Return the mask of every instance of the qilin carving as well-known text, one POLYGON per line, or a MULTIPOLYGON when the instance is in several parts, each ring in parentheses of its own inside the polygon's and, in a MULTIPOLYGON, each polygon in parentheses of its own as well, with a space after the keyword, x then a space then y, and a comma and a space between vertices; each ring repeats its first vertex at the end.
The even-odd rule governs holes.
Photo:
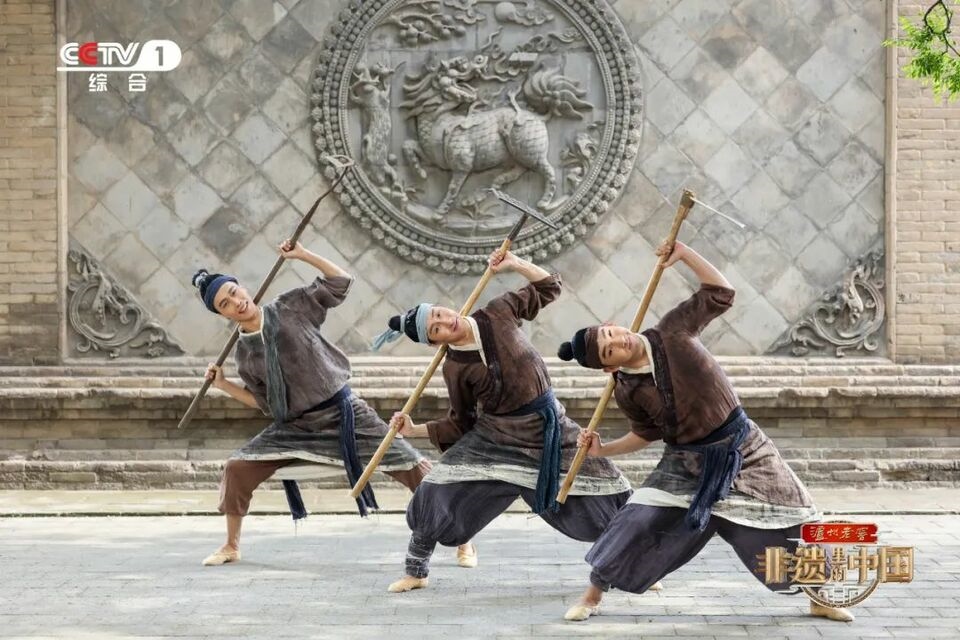
POLYGON ((75 350, 81 354, 103 352, 111 358, 127 355, 153 358, 166 355, 184 355, 182 347, 172 340, 158 323, 150 319, 142 308, 131 298, 128 292, 102 272, 99 264, 83 251, 75 248, 68 251, 68 258, 73 267, 68 281, 68 325, 79 335, 75 350))
POLYGON ((607 0, 344 0, 320 52, 311 85, 315 141, 320 159, 327 152, 357 156, 358 166, 335 191, 348 214, 377 241, 404 258, 446 272, 482 272, 487 256, 516 219, 516 212, 502 209, 487 189, 497 186, 541 209, 559 228, 529 224, 514 244, 515 251, 541 261, 573 245, 616 201, 633 171, 642 130, 641 72, 630 38, 607 0))
MULTIPOLYGON (((528 171, 533 171, 543 176, 544 188, 536 206, 548 211, 562 203, 553 201, 556 190, 556 172, 549 159, 549 135, 545 121, 551 117, 583 118, 581 111, 594 106, 582 99, 586 92, 556 69, 536 66, 528 73, 520 86, 508 90, 507 105, 497 107, 481 96, 476 83, 480 81, 509 81, 488 71, 488 56, 478 55, 471 59, 456 57, 426 65, 419 74, 408 75, 403 87, 406 100, 400 105, 416 123, 417 139, 404 142, 404 156, 422 180, 428 177, 424 165, 430 165, 452 172, 445 196, 433 213, 433 222, 440 222, 455 203, 466 180, 472 173, 503 168, 493 180, 492 186, 499 189, 515 181, 528 171), (522 92, 524 106, 517 101, 522 92)), ((485 191, 479 191, 463 201, 468 205, 487 196, 485 191)))
POLYGON ((884 287, 885 283, 883 272, 884 254, 879 250, 874 250, 856 260, 844 276, 842 283, 826 293, 772 348, 771 352, 787 352, 795 356, 806 356, 814 352, 832 352, 837 357, 844 357, 847 351, 858 350, 870 353, 878 351, 885 317, 884 287))

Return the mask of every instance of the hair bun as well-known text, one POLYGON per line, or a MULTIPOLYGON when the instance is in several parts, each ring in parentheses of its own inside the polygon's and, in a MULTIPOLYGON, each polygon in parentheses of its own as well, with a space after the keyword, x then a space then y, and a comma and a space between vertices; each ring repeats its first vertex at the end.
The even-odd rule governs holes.
POLYGON ((559 358, 565 361, 572 361, 574 358, 574 353, 572 343, 568 341, 569 342, 563 342, 560 346, 557 354, 559 358))
POLYGON ((194 274, 191 280, 192 285, 196 288, 201 289, 209 273, 206 269, 201 268, 194 274))
POLYGON ((396 331, 401 331, 401 318, 398 314, 389 319, 388 325, 391 330, 396 331))

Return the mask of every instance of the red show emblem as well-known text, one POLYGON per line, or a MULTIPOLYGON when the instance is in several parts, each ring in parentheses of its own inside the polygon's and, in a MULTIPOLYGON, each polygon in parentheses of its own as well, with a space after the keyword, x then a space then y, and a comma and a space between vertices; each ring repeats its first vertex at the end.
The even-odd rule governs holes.
POLYGON ((878 529, 876 524, 858 523, 831 522, 816 524, 804 524, 801 528, 801 536, 803 541, 808 544, 815 544, 819 543, 838 544, 877 543, 877 535, 878 529))

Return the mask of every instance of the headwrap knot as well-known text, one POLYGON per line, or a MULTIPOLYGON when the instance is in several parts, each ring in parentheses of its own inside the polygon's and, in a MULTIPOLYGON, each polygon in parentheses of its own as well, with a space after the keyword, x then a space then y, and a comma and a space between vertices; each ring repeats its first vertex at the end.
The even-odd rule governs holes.
POLYGON ((374 338, 372 345, 372 351, 379 351, 385 344, 396 341, 401 335, 405 335, 415 342, 429 344, 428 329, 429 315, 434 305, 427 303, 422 303, 410 309, 402 315, 394 316, 389 320, 389 328, 374 338))

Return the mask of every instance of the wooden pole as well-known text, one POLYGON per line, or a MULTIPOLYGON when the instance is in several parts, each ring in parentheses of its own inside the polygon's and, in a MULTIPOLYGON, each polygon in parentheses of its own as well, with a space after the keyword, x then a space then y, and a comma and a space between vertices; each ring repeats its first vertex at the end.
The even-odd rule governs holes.
MULTIPOLYGON (((329 189, 317 199, 309 211, 301 220, 293 234, 289 239, 293 244, 297 242, 323 199, 329 195, 340 183, 354 164, 349 159, 341 156, 331 156, 326 159, 341 171, 329 189)), ((186 412, 180 421, 177 428, 182 428, 188 424, 197 410, 200 402, 205 395, 211 385, 212 381, 205 379, 200 389, 194 397, 186 412)), ((253 299, 255 305, 259 302, 272 282, 285 260, 281 254, 276 260, 271 270, 262 282, 253 299)), ((222 366, 238 339, 239 335, 239 323, 234 328, 227 342, 219 354, 215 363, 218 367, 222 366)))
MULTIPOLYGON (((389 430, 365 468, 363 473, 349 494, 355 499, 359 496, 382 460, 399 431, 399 426, 395 421, 391 421, 389 430)), ((437 351, 428 367, 422 375, 415 389, 400 412, 409 415, 414 409, 424 390, 447 352, 447 345, 443 344, 437 351)), ((459 312, 459 316, 466 316, 470 311, 489 282, 493 274, 492 268, 488 266, 481 278, 459 312)), ((504 252, 509 251, 513 241, 526 221, 528 215, 523 215, 508 236, 501 244, 499 251, 504 252)))
MULTIPOLYGON (((659 283, 664 270, 664 264, 669 256, 665 255, 660 257, 648 282, 645 292, 631 326, 630 330, 635 333, 639 331, 655 291, 659 283)), ((695 194, 685 189, 667 241, 673 246, 676 240, 683 222, 694 205, 695 194)), ((557 497, 558 502, 564 503, 572 488, 575 479, 582 465, 587 453, 587 447, 580 447, 567 473, 557 497)), ((612 396, 615 388, 615 379, 612 374, 607 382, 596 408, 587 427, 587 433, 593 433, 598 428, 608 403, 612 396)))

